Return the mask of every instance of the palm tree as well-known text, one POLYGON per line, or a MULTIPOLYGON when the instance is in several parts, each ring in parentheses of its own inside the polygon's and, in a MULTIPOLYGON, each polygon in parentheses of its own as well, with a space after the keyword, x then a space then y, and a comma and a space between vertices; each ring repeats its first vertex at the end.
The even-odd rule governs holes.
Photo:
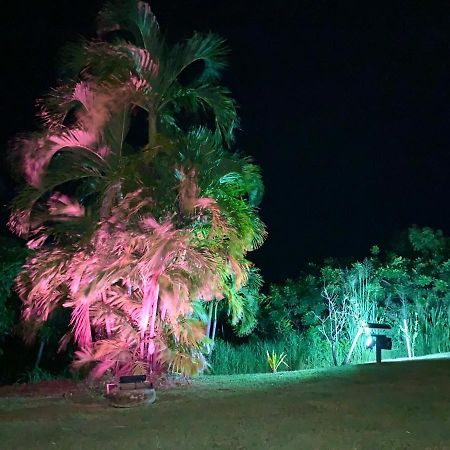
POLYGON ((15 233, 25 238, 33 251, 17 280, 18 291, 24 303, 23 316, 37 330, 58 307, 71 308, 71 328, 61 343, 62 348, 72 337, 79 346, 75 366, 93 365, 93 376, 99 376, 110 369, 115 373, 141 373, 163 368, 192 375, 206 366, 201 350, 206 341, 204 320, 196 313, 196 304, 225 298, 236 322, 243 317, 243 296, 235 294, 246 284, 250 266, 245 254, 263 243, 265 229, 257 214, 257 206, 263 191, 259 168, 247 158, 231 151, 237 119, 235 105, 227 90, 218 84, 220 73, 226 65, 226 51, 223 40, 211 34, 197 34, 183 43, 170 47, 161 34, 154 16, 146 2, 128 1, 106 5, 99 15, 98 39, 66 50, 65 73, 69 79, 40 102, 41 132, 18 138, 12 150, 27 183, 13 202, 9 225, 15 233), (146 112, 148 133, 144 145, 132 146, 128 137, 133 114, 138 110, 146 112), (189 82, 184 81, 184 74, 200 62, 201 68, 189 82))

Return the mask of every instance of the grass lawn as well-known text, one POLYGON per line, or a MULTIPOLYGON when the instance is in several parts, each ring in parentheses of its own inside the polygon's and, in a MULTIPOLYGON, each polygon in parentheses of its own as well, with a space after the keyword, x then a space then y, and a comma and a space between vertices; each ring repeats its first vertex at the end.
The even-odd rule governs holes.
POLYGON ((114 409, 99 399, 76 393, 71 398, 53 397, 14 397, 0 398, 0 449, 171 449, 371 449, 450 449, 450 359, 442 359, 349 366, 335 369, 238 376, 213 376, 196 379, 191 385, 158 391, 158 401, 151 406, 127 409, 114 409))

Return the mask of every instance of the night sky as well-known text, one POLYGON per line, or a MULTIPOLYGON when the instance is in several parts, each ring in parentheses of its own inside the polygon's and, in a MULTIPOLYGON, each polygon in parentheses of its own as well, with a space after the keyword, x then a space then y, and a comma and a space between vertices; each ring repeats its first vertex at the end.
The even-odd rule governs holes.
MULTIPOLYGON (((230 87, 240 107, 241 127, 236 146, 253 157, 262 168, 266 190, 261 212, 270 233, 265 245, 249 257, 261 268, 266 281, 277 281, 296 276, 308 261, 319 261, 325 257, 364 256, 373 244, 386 245, 396 233, 414 223, 440 228, 450 235, 450 189, 447 181, 450 164, 449 138, 450 70, 450 3, 429 1, 363 2, 348 2, 302 1, 269 3, 253 0, 205 1, 158 0, 150 3, 162 28, 172 41, 188 37, 192 31, 213 31, 225 37, 231 50, 231 67, 224 77, 224 84, 230 87)), ((2 72, 0 112, 3 118, 0 133, 1 148, 18 132, 34 130, 34 100, 45 93, 56 82, 59 50, 66 42, 76 40, 78 35, 93 36, 96 14, 102 2, 98 0, 54 0, 50 2, 31 1, 16 2, 1 14, 2 72)), ((3 163, 0 190, 3 205, 12 196, 13 186, 3 163)))

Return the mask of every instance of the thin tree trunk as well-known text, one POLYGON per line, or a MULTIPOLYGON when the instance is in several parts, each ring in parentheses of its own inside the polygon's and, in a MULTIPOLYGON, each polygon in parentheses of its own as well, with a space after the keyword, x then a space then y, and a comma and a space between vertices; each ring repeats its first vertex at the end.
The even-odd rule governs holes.
POLYGON ((332 355, 334 366, 338 366, 337 357, 336 346, 336 342, 333 342, 331 348, 332 346, 332 355))
POLYGON ((411 347, 409 332, 407 321, 408 320, 404 318, 403 321, 404 327, 404 331, 406 343, 407 346, 408 358, 412 358, 412 354, 411 347))
POLYGON ((346 365, 349 361, 356 346, 358 340, 362 334, 363 332, 363 328, 361 327, 360 326, 354 338, 350 349, 342 364, 342 365, 346 365))
POLYGON ((35 368, 38 368, 41 361, 45 344, 45 340, 41 338, 40 342, 37 357, 35 363, 35 368))
POLYGON ((215 301, 211 300, 209 305, 208 318, 206 334, 206 335, 209 339, 211 332, 212 318, 214 302, 215 301))
POLYGON ((215 307, 214 318, 212 334, 212 340, 214 343, 216 333, 217 321, 217 312, 218 302, 215 302, 215 307))

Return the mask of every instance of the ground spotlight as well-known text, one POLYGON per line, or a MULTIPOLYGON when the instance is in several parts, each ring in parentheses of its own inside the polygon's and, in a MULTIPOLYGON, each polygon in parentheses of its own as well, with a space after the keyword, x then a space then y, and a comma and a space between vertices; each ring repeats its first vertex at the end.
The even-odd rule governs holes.
POLYGON ((383 349, 388 350, 392 350, 392 339, 383 334, 373 334, 372 330, 387 330, 391 329, 391 326, 386 324, 371 323, 367 323, 365 327, 365 333, 367 337, 365 345, 367 349, 376 348, 376 362, 380 364, 382 359, 381 352, 383 349))
POLYGON ((365 344, 367 349, 372 349, 376 344, 376 338, 373 336, 368 336, 365 344))

